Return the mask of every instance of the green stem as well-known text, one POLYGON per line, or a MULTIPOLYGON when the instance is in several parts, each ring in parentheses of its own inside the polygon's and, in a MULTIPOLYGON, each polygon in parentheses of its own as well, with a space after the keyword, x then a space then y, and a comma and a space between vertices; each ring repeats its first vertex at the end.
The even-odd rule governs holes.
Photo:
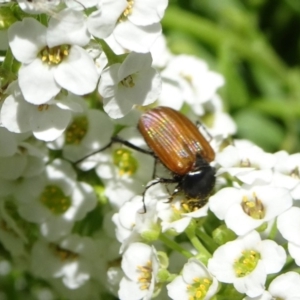
POLYGON ((194 256, 188 251, 181 247, 179 244, 168 238, 163 234, 160 234, 159 239, 167 246, 171 249, 172 249, 178 252, 187 258, 190 258, 194 256))
POLYGON ((272 227, 268 236, 268 239, 273 240, 275 240, 275 238, 277 234, 277 223, 275 220, 274 223, 273 222, 272 227))
MULTIPOLYGON (((282 270, 282 271, 286 272, 291 270, 295 265, 294 259, 289 255, 288 254, 286 261, 286 262, 282 270)), ((286 247, 284 248, 287 248, 287 244, 286 247)))
POLYGON ((27 238, 25 233, 22 230, 17 224, 13 217, 11 217, 11 216, 5 207, 5 201, 1 201, 0 207, 0 211, 3 216, 4 221, 11 227, 12 232, 15 232, 20 239, 21 240, 22 240, 24 244, 28 244, 28 238, 27 238))
POLYGON ((11 72, 13 63, 14 61, 14 57, 10 48, 11 47, 9 47, 6 53, 5 58, 2 64, 2 68, 6 71, 11 72))
POLYGON ((48 27, 48 16, 45 14, 40 14, 39 16, 38 14, 38 18, 40 22, 40 23, 47 27, 48 27))
POLYGON ((204 247, 195 234, 195 231, 192 229, 194 228, 189 228, 185 231, 189 239, 194 247, 195 247, 199 254, 198 256, 199 256, 202 262, 206 264, 208 260, 208 259, 212 257, 211 253, 204 247))
POLYGON ((297 273, 300 274, 300 267, 296 268, 295 268, 290 271, 292 271, 297 273))
POLYGON ((118 63, 122 63, 127 55, 128 54, 116 55, 106 42, 102 39, 96 38, 94 39, 101 45, 102 49, 106 56, 108 60, 108 65, 110 65, 118 63))
POLYGON ((199 237, 210 251, 212 254, 218 247, 218 246, 216 242, 207 234, 198 228, 197 227, 196 232, 197 236, 199 237))

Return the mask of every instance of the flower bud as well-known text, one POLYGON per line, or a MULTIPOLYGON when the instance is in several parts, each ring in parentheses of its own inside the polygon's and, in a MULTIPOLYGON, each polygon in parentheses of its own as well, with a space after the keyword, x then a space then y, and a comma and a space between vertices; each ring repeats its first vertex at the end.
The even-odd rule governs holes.
POLYGON ((10 8, 11 7, 6 6, 2 6, 1 8, 0 6, 0 30, 4 30, 9 28, 11 25, 17 21, 17 19, 10 8))
POLYGON ((221 225, 213 231, 213 235, 212 235, 214 240, 218 245, 222 245, 226 243, 235 239, 236 237, 236 236, 232 230, 228 229, 225 225, 221 225))

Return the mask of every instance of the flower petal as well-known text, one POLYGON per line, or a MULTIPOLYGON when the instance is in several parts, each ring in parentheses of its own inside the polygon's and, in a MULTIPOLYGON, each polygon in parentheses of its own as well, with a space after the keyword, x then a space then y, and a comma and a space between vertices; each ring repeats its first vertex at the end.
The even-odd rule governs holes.
POLYGON ((115 29, 113 33, 114 36, 117 41, 123 48, 143 53, 148 52, 151 47, 162 31, 160 23, 156 23, 148 26, 139 27, 129 21, 125 21, 118 24, 115 29))
POLYGON ((52 72, 51 67, 45 64, 38 58, 31 63, 27 65, 22 66, 19 71, 19 85, 22 92, 26 101, 33 104, 38 105, 43 104, 50 100, 53 97, 58 94, 61 88, 54 80, 52 72))
MULTIPOLYGON (((13 53, 14 57, 19 61, 23 63, 29 63, 33 61, 37 57, 38 53, 46 44, 46 27, 34 19, 32 18, 26 18, 21 22, 17 22, 8 28, 8 32, 9 44, 13 53)), ((27 76, 30 77, 30 75, 27 76)))
POLYGON ((54 75, 56 82, 60 84, 64 88, 68 90, 77 95, 83 95, 92 92, 95 88, 98 80, 98 76, 96 68, 94 63, 92 59, 85 50, 78 46, 72 46, 69 53, 68 57, 54 70, 54 75))

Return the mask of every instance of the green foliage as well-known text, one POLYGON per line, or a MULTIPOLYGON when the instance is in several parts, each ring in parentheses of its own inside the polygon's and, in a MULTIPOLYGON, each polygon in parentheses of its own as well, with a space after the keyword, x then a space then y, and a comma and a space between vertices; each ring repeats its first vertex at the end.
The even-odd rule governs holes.
POLYGON ((233 116, 238 126, 237 138, 247 138, 256 143, 267 151, 275 151, 284 149, 292 153, 300 151, 299 137, 300 129, 299 123, 300 107, 300 74, 299 69, 300 57, 299 44, 300 29, 300 2, 296 0, 284 0, 280 1, 266 0, 225 0, 221 1, 213 0, 171 0, 170 4, 162 23, 170 48, 176 53, 185 53, 201 57, 209 63, 210 67, 223 74, 226 83, 221 92, 227 111, 233 116))

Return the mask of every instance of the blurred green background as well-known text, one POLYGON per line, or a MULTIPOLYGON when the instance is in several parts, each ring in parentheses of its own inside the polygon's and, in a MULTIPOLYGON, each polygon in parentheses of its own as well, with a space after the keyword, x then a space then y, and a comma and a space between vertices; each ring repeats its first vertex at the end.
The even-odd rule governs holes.
POLYGON ((223 99, 225 108, 236 121, 238 128, 237 137, 250 139, 267 151, 273 152, 279 150, 284 149, 291 153, 299 152, 300 148, 299 136, 300 128, 300 72, 299 68, 300 56, 300 0, 171 0, 162 23, 172 53, 183 53, 195 55, 206 60, 211 68, 223 74, 227 82, 220 92, 223 99))

